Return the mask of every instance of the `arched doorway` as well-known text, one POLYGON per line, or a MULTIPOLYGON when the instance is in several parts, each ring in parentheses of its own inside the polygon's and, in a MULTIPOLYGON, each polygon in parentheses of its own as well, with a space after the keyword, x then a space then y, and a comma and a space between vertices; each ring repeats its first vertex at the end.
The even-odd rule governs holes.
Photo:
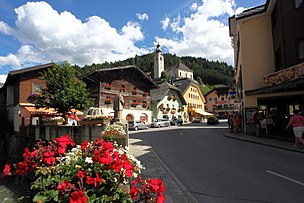
POLYGON ((132 114, 128 114, 126 117, 126 120, 129 121, 133 121, 134 120, 134 116, 132 114))
POLYGON ((148 121, 148 115, 144 113, 143 112, 140 116, 140 120, 144 122, 145 123, 149 122, 148 121))

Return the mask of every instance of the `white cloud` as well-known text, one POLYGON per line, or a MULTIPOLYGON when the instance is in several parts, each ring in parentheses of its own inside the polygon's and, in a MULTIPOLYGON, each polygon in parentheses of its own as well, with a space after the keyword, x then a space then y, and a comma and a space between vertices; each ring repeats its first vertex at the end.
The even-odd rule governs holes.
POLYGON ((141 13, 137 13, 136 15, 138 19, 142 21, 150 19, 149 18, 149 16, 145 13, 139 14, 141 13))
MULTIPOLYGON (((139 48, 135 46, 136 42, 144 39, 144 37, 139 24, 135 22, 129 22, 123 27, 121 31, 115 29, 105 20, 97 16, 91 16, 84 22, 78 19, 72 14, 66 11, 59 13, 55 10, 47 2, 29 2, 15 9, 17 15, 16 28, 12 28, 0 20, 0 31, 6 34, 15 36, 22 44, 17 53, 0 57, 0 65, 10 65, 15 68, 19 68, 32 62, 39 62, 62 61, 66 60, 73 64, 81 65, 95 63, 101 63, 107 61, 114 61, 121 60, 138 55, 147 54, 149 50, 139 48)), ((148 18, 148 16, 143 14, 143 18, 148 18)))
POLYGON ((0 83, 5 83, 7 76, 8 75, 0 75, 0 83))
POLYGON ((169 25, 170 21, 170 19, 171 18, 167 17, 165 19, 161 21, 163 31, 164 30, 166 30, 169 25))
MULTIPOLYGON (((229 36, 229 30, 228 25, 226 25, 219 19, 227 20, 228 17, 234 15, 234 9, 236 6, 234 0, 201 0, 201 4, 192 4, 189 9, 195 12, 188 17, 184 17, 182 20, 179 15, 170 26, 171 30, 180 38, 176 39, 160 38, 156 36, 156 41, 158 41, 161 46, 165 46, 170 52, 180 56, 187 56, 202 57, 211 60, 215 60, 224 61, 231 65, 233 64, 233 50, 231 46, 231 40, 229 36)), ((166 22, 170 22, 170 19, 166 19, 166 22)), ((164 26, 163 20, 162 22, 164 26)))

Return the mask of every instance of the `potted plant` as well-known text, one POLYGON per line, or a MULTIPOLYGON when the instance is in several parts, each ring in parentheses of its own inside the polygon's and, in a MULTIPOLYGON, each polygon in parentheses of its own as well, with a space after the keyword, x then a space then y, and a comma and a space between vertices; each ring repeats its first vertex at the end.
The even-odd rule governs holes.
POLYGON ((105 125, 109 123, 109 120, 107 116, 102 115, 100 116, 86 116, 80 123, 80 125, 105 125))
POLYGON ((169 102, 172 98, 173 98, 170 94, 167 98, 169 102))

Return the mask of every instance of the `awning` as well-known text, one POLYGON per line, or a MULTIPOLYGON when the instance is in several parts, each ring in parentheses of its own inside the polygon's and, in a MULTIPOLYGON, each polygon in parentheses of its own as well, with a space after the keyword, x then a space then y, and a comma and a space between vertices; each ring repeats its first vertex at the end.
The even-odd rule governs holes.
POLYGON ((214 115, 210 113, 205 111, 199 110, 195 110, 195 113, 202 114, 200 115, 207 116, 212 116, 214 115))
POLYGON ((245 95, 248 96, 263 94, 276 93, 292 92, 296 92, 302 90, 304 90, 304 79, 302 78, 300 78, 293 81, 288 82, 271 86, 269 87, 264 87, 257 89, 253 90, 249 90, 245 91, 245 95))
POLYGON ((63 115, 59 113, 52 108, 38 108, 38 109, 35 107, 29 106, 25 106, 27 107, 23 107, 28 111, 29 111, 31 115, 35 115, 39 116, 40 115, 52 116, 56 116, 63 115))

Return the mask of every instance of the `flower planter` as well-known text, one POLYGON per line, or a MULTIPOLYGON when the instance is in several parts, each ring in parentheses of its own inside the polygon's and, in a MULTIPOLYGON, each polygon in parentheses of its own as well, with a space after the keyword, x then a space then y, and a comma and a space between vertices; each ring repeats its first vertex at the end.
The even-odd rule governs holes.
POLYGON ((80 122, 80 125, 97 125, 99 124, 104 125, 109 123, 109 120, 107 119, 100 119, 96 120, 85 120, 80 122))

